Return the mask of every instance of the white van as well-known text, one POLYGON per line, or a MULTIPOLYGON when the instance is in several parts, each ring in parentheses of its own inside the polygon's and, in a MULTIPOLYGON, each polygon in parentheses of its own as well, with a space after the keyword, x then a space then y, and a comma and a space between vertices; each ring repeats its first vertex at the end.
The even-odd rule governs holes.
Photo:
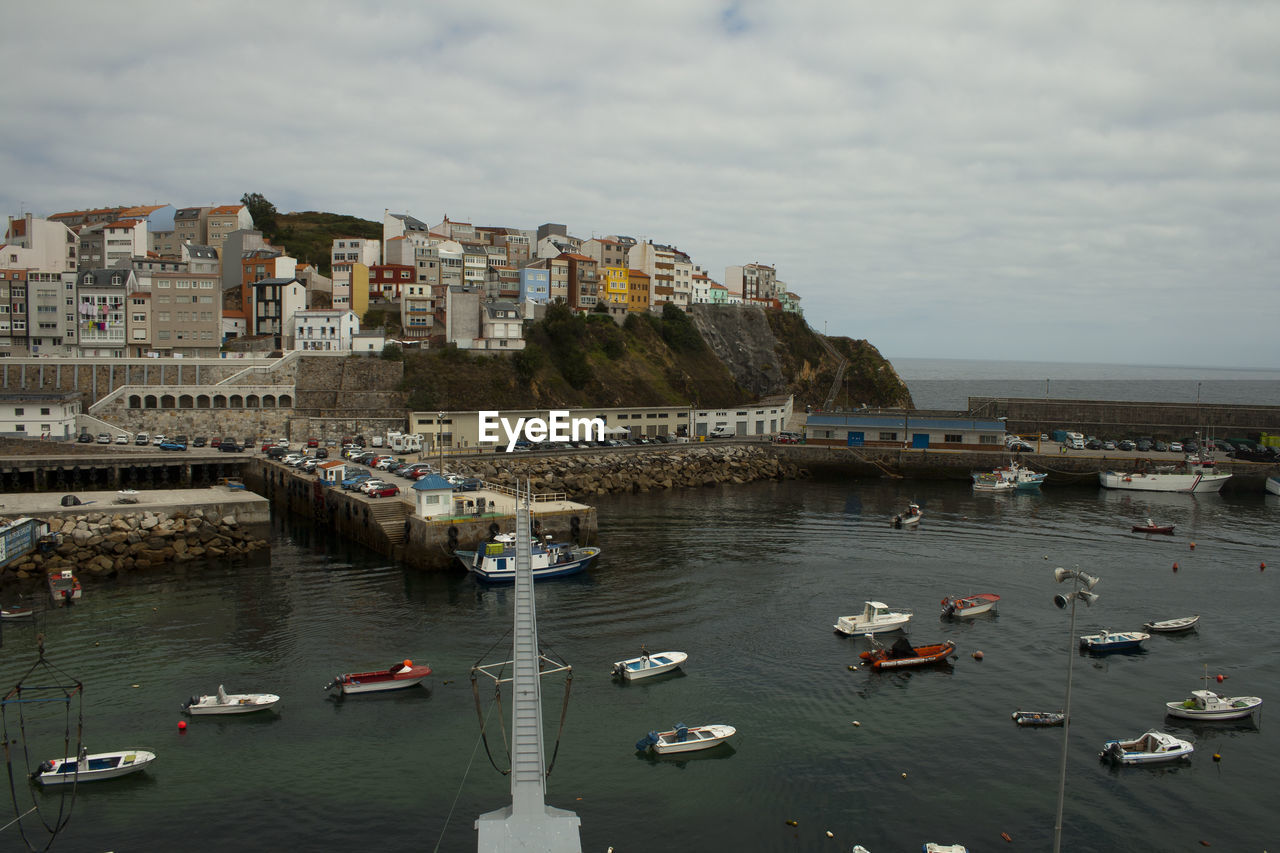
POLYGON ((1084 450, 1085 448, 1083 435, 1080 433, 1067 431, 1062 445, 1068 449, 1077 450, 1084 450))
POLYGON ((727 438, 735 435, 734 429, 728 423, 721 423, 714 426, 708 434, 708 438, 727 438))

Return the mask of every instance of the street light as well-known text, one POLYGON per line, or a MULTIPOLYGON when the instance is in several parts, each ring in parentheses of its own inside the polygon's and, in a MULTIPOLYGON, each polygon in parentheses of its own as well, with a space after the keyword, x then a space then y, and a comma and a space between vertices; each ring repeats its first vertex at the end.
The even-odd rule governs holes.
POLYGON ((1071 570, 1060 567, 1054 570, 1054 579, 1060 583, 1068 579, 1073 581, 1073 591, 1066 595, 1058 594, 1053 597, 1054 604, 1060 609, 1065 609, 1069 601, 1071 606, 1070 629, 1068 648, 1068 663, 1064 715, 1064 727, 1053 849, 1054 853, 1060 853, 1064 803, 1070 717, 1071 690, 1075 640, 1075 605, 1078 600, 1089 606, 1099 597, 1090 591, 1100 582, 1098 578, 1077 569, 1071 570))
POLYGON ((439 472, 443 477, 443 445, 442 441, 443 425, 443 421, 446 414, 442 411, 438 413, 437 424, 437 442, 439 458, 439 472))

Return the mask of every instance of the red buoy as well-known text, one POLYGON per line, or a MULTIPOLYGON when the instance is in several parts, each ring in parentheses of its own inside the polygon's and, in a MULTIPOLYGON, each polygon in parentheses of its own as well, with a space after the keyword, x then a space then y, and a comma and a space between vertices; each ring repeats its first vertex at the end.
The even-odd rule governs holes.
POLYGON ((1191 541, 1190 546, 1190 550, 1194 550, 1196 547, 1196 543, 1191 541))
POLYGON ((1217 674, 1216 679, 1218 683, 1222 683, 1226 678, 1226 676, 1222 674, 1217 674))
POLYGON ((1266 566, 1265 560, 1264 562, 1260 562, 1260 570, 1265 570, 1266 566))
POLYGON ((1174 572, 1178 571, 1179 566, 1177 562, 1174 562, 1172 568, 1174 572))
POLYGON ((984 656, 983 652, 979 650, 972 652, 972 657, 977 660, 981 661, 984 656))
POLYGON ((180 720, 178 724, 178 729, 181 731, 185 731, 187 727, 187 724, 185 720, 180 720))

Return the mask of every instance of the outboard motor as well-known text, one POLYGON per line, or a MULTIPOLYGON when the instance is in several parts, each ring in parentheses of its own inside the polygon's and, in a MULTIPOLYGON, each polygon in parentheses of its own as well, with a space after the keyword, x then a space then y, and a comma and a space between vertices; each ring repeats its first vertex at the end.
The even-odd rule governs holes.
POLYGON ((636 750, 642 752, 647 750, 652 746, 656 745, 659 741, 658 733, 655 731, 650 731, 647 735, 641 738, 636 744, 636 750))

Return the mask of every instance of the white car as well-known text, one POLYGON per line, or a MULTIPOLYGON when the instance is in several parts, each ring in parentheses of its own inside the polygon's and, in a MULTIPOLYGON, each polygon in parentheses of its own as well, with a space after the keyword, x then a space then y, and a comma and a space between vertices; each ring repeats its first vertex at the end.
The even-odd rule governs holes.
POLYGON ((300 454, 293 453, 283 456, 280 461, 284 464, 294 466, 305 458, 300 454))
POLYGON ((360 491, 367 494, 372 490, 387 485, 385 481, 375 478, 371 478, 358 486, 360 491))
POLYGON ((126 434, 122 433, 117 435, 115 439, 115 444, 120 445, 128 445, 130 442, 130 437, 126 434))
POLYGON ((1183 452, 1183 446, 1180 442, 1174 441, 1169 444, 1168 447, 1169 452, 1174 452, 1178 453, 1183 452))
POLYGON ((159 446, 167 441, 166 435, 158 434, 152 437, 152 445, 159 446))

